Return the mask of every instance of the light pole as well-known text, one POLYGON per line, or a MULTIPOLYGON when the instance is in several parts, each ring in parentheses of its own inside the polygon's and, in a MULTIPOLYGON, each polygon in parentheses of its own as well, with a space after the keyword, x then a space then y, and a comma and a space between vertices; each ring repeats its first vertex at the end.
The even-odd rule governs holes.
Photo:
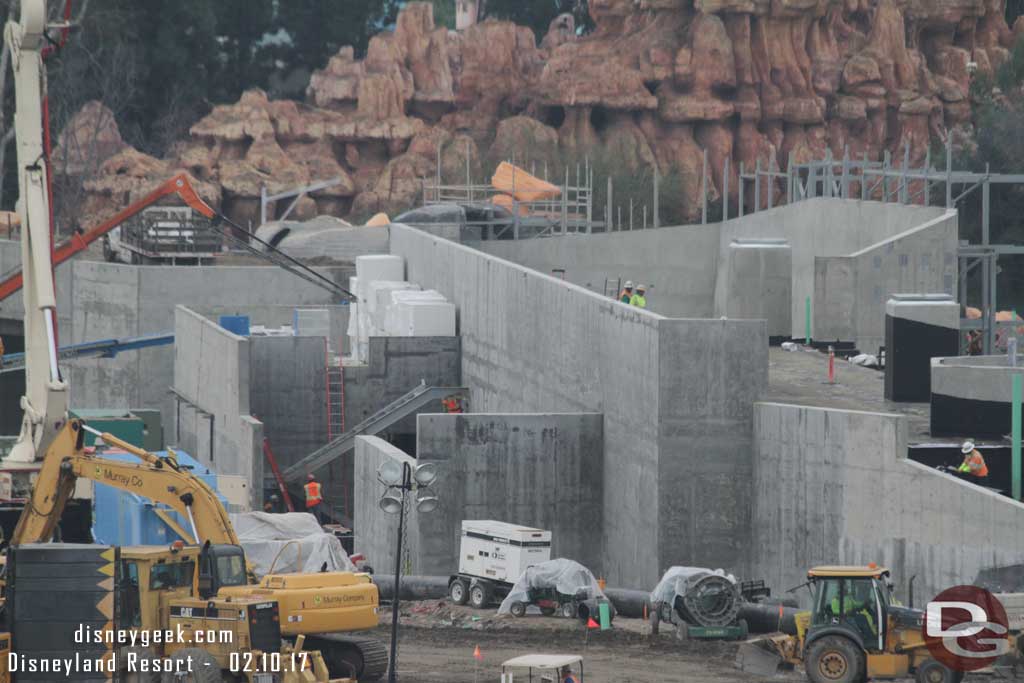
POLYGON ((435 510, 438 504, 438 498, 431 493, 428 487, 437 480, 436 466, 432 463, 427 463, 413 467, 407 462, 400 463, 392 459, 387 459, 381 464, 377 472, 378 481, 386 487, 378 505, 386 513, 399 515, 395 566, 394 589, 392 604, 392 625, 388 683, 396 683, 397 639, 399 616, 399 605, 403 535, 405 520, 405 499, 408 492, 414 490, 424 490, 423 494, 418 495, 416 502, 417 511, 426 513, 435 510))

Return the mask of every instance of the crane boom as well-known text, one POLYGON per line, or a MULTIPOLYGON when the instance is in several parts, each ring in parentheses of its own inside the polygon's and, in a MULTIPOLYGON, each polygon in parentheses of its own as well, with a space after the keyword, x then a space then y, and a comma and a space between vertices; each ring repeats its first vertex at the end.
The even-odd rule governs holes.
POLYGON ((68 393, 57 364, 56 309, 51 252, 50 211, 47 181, 48 173, 44 151, 42 123, 42 99, 45 73, 43 69, 42 52, 46 42, 46 0, 22 0, 20 22, 8 22, 5 28, 5 39, 10 50, 15 85, 16 107, 14 122, 16 132, 19 196, 17 209, 22 227, 21 251, 23 274, 26 391, 21 403, 24 414, 20 435, 7 460, 23 463, 35 462, 48 449, 66 420, 68 393))
POLYGON ((200 543, 239 545, 239 541, 227 513, 216 494, 204 481, 179 465, 173 455, 160 457, 132 445, 108 433, 100 433, 89 429, 79 420, 73 419, 61 430, 48 457, 44 459, 29 500, 24 509, 11 539, 12 545, 50 541, 78 478, 88 479, 139 495, 170 507, 190 521, 192 535, 200 543), (85 431, 95 432, 106 443, 122 449, 136 456, 140 462, 125 462, 107 459, 86 452, 83 447, 85 431))
MULTIPOLYGON (((176 194, 191 208, 208 219, 214 219, 216 213, 199 195, 185 173, 180 173, 163 183, 143 198, 120 211, 109 219, 81 234, 76 233, 55 249, 53 257, 54 267, 68 260, 85 249, 92 243, 147 207, 168 196, 176 194)), ((23 275, 20 270, 11 274, 0 282, 0 303, 23 287, 23 275)))

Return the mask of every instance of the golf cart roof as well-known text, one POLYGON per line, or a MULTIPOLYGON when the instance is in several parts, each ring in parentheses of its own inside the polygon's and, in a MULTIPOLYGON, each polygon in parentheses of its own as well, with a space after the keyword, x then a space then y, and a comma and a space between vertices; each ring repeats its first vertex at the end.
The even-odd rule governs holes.
POLYGON ((846 577, 855 578, 865 577, 870 578, 877 578, 890 573, 888 568, 884 567, 870 566, 822 566, 813 568, 808 571, 808 577, 811 578, 837 577, 842 578, 846 577))
POLYGON ((554 654, 533 654, 531 655, 524 655, 505 661, 502 666, 505 667, 516 667, 538 669, 559 669, 565 666, 570 666, 578 663, 582 661, 582 657, 576 655, 554 654))

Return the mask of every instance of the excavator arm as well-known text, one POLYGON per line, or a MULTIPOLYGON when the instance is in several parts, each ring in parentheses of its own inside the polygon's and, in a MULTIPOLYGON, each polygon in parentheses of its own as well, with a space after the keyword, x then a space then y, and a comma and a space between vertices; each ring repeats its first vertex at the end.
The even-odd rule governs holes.
POLYGON ((155 502, 165 504, 189 520, 190 531, 197 543, 209 541, 214 544, 240 544, 227 512, 213 490, 201 479, 179 464, 172 454, 162 458, 130 444, 110 434, 92 430, 74 418, 59 432, 44 460, 30 498, 23 511, 11 540, 11 545, 50 541, 78 478, 88 479, 145 497, 155 502), (106 459, 85 451, 83 444, 86 431, 96 434, 106 443, 120 448, 136 456, 140 462, 125 462, 106 459))
MULTIPOLYGON (((125 208, 103 223, 83 233, 74 234, 54 250, 53 261, 54 267, 66 261, 85 249, 92 243, 133 216, 162 199, 171 195, 177 195, 185 204, 206 218, 213 220, 217 214, 199 195, 184 173, 173 177, 156 188, 145 197, 125 208)), ((0 302, 21 289, 23 285, 23 276, 20 270, 0 282, 0 302)))

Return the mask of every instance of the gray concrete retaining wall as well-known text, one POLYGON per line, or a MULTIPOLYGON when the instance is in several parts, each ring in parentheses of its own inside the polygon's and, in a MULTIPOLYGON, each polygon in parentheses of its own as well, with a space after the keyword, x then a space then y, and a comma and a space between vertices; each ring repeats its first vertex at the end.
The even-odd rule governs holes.
MULTIPOLYGON (((662 506, 709 510, 723 501, 686 482, 701 474, 670 466, 673 458, 689 458, 716 446, 686 437, 699 434, 712 441, 717 433, 701 432, 696 419, 739 425, 744 419, 705 397, 705 385, 691 386, 667 373, 674 364, 700 366, 709 381, 723 381, 726 390, 753 402, 767 384, 767 341, 764 322, 738 321, 670 320, 654 313, 629 307, 573 284, 427 234, 406 226, 391 226, 391 251, 406 258, 408 280, 439 291, 458 306, 462 346, 462 377, 470 392, 474 412, 601 412, 605 413, 604 504, 604 575, 620 585, 654 585, 668 559, 681 550, 661 546, 662 506), (685 339, 704 342, 713 334, 736 340, 729 361, 703 347, 686 345, 685 339), (727 366, 742 356, 757 366, 737 386, 730 384, 736 376, 727 366), (660 430, 658 416, 681 421, 660 430), (695 490, 696 500, 670 492, 695 490), (659 355, 663 338, 665 355, 659 355)), ((689 564, 730 566, 735 554, 708 544, 686 559, 689 564)), ((719 514, 730 519, 734 512, 723 508, 719 514)))
POLYGON ((917 291, 956 294, 957 266, 955 253, 958 231, 955 215, 936 218, 922 225, 846 256, 816 257, 815 262, 813 337, 820 340, 854 341, 859 349, 871 352, 884 345, 886 300, 894 293, 917 291))
POLYGON ((812 332, 815 338, 862 342, 877 347, 882 334, 884 298, 897 291, 955 292, 956 280, 957 216, 945 209, 865 201, 815 198, 721 223, 702 226, 686 226, 592 235, 568 235, 541 239, 480 242, 480 249, 549 274, 555 268, 565 269, 565 279, 603 294, 606 277, 656 284, 647 296, 649 309, 665 315, 680 317, 711 317, 725 314, 714 303, 729 301, 731 246, 735 239, 784 239, 792 249, 791 336, 802 339, 805 333, 805 305, 808 296, 814 302, 812 332), (829 262, 833 271, 816 280, 816 258, 848 257, 829 262), (814 293, 818 287, 827 287, 827 293, 814 293), (858 273, 863 273, 857 282, 851 279, 858 273))
POLYGON ((549 275, 555 269, 565 269, 565 280, 603 294, 606 279, 643 283, 650 287, 647 296, 649 309, 669 317, 705 318, 712 316, 718 263, 714 256, 717 252, 720 238, 720 226, 714 224, 705 226, 687 226, 585 235, 570 235, 539 239, 483 241, 477 244, 482 251, 529 267, 549 275))
MULTIPOLYGON (((370 337, 368 365, 346 365, 344 369, 345 389, 345 421, 346 429, 354 426, 378 410, 409 392, 423 380, 430 386, 456 387, 461 385, 461 346, 459 337, 370 337)), ((411 418, 402 422, 392 430, 410 434, 415 433, 415 419, 411 418)))
MULTIPOLYGON (((232 334, 216 324, 182 306, 175 308, 174 383, 176 410, 173 435, 178 444, 199 461, 219 473, 246 476, 252 482, 262 482, 262 424, 250 416, 250 339, 232 334)), ((259 502, 261 493, 258 487, 252 486, 254 508, 259 502)))
MULTIPOLYGON (((386 513, 379 508, 379 501, 386 488, 377 481, 376 472, 382 462, 389 459, 400 463, 407 462, 414 467, 417 461, 399 449, 380 438, 372 436, 361 436, 356 438, 355 459, 355 475, 362 484, 354 489, 354 551, 363 554, 376 571, 394 574, 399 516, 386 513)), ((408 568, 409 573, 422 573, 418 560, 420 548, 419 515, 412 504, 406 520, 408 527, 406 538, 412 567, 408 568)), ((440 508, 429 514, 446 515, 446 503, 442 499, 440 508)))
MULTIPOLYGON (((91 261, 71 261, 57 269, 57 303, 62 344, 155 333, 175 329, 174 305, 196 303, 206 316, 246 314, 255 322, 282 317, 282 307, 288 306, 336 303, 330 293, 276 267, 195 267, 137 266, 91 261)), ((174 353, 170 345, 126 353, 113 358, 80 359, 69 363, 72 407, 135 408, 160 408, 165 416, 165 429, 171 434, 166 415, 172 415, 174 405, 166 392, 174 377, 174 353)), ((21 296, 17 295, 0 305, 0 317, 21 317, 21 296)), ((321 269, 324 273, 339 280, 352 269, 321 269)))
POLYGON ((932 393, 977 401, 990 401, 1004 403, 1010 403, 1012 399, 1012 378, 1014 374, 1024 374, 1024 362, 1014 368, 1009 366, 1008 358, 1004 355, 998 356, 978 356, 951 358, 931 358, 931 383, 932 393))
POLYGON ((807 568, 819 564, 865 564, 872 561, 890 567, 902 598, 909 578, 916 575, 915 592, 926 599, 951 586, 971 582, 981 568, 1024 562, 1024 505, 907 459, 907 421, 905 416, 759 402, 754 409, 754 452, 753 565, 773 587, 784 589, 804 582, 807 568))
POLYGON ((442 575, 456 570, 461 524, 464 519, 491 519, 552 530, 552 557, 573 558, 597 572, 602 568, 603 440, 603 415, 596 414, 422 414, 418 416, 417 461, 439 463, 440 476, 434 488, 442 503, 442 509, 419 518, 422 546, 416 571, 442 575))
MULTIPOLYGON (((326 357, 324 337, 250 337, 250 411, 264 423, 264 431, 280 468, 285 468, 327 442, 326 357)), ((253 482, 257 486, 262 486, 262 482, 253 482)))

